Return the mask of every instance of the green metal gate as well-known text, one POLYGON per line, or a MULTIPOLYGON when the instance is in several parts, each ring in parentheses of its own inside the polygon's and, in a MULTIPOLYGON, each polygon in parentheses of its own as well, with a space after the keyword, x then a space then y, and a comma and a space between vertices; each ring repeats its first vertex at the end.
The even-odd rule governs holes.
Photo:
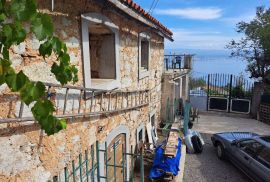
MULTIPOLYGON (((108 159, 108 149, 106 141, 105 144, 105 150, 100 149, 100 145, 97 141, 95 145, 91 145, 90 150, 86 150, 84 154, 80 154, 78 158, 78 163, 72 161, 71 165, 67 165, 61 173, 53 178, 53 182, 98 182, 103 181, 110 182, 113 180, 108 179, 108 167, 113 167, 114 173, 114 182, 120 182, 116 175, 116 169, 121 168, 123 172, 123 177, 121 177, 123 182, 133 182, 135 177, 134 174, 134 166, 135 160, 137 157, 140 161, 140 182, 144 182, 144 156, 142 151, 139 153, 132 153, 133 149, 132 145, 130 149, 130 153, 123 152, 126 150, 121 150, 123 151, 122 155, 124 160, 122 161, 122 165, 116 165, 116 147, 114 142, 113 147, 113 161, 111 164, 108 159), (100 173, 100 152, 104 153, 104 158, 105 174, 103 177, 100 173), (127 163, 128 159, 131 163, 130 169, 127 169, 127 163), (127 170, 129 170, 129 178, 127 175, 127 170)), ((125 144, 122 144, 123 149, 125 144)))

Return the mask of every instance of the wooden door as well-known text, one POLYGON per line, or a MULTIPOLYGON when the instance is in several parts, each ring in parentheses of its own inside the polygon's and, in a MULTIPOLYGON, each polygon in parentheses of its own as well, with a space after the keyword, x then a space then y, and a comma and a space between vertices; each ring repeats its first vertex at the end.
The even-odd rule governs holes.
MULTIPOLYGON (((108 147, 108 164, 112 165, 121 166, 122 166, 123 158, 123 150, 125 150, 126 145, 125 140, 125 136, 124 134, 120 134, 112 141, 108 147), (114 153, 114 146, 115 148, 115 155, 114 153), (114 154, 115 156, 115 160, 114 159, 114 154), (114 160, 115 162, 115 164, 114 165, 114 160), (124 149, 123 147, 124 145, 124 149)), ((117 181, 118 182, 123 181, 123 169, 119 167, 114 168, 113 166, 109 166, 107 167, 108 171, 108 181, 111 182, 117 181)))

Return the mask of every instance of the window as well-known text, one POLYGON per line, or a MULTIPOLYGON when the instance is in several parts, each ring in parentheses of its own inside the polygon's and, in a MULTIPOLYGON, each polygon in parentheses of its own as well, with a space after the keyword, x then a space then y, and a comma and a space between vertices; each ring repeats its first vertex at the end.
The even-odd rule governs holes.
POLYGON ((243 141, 239 143, 239 147, 245 152, 252 157, 255 157, 258 152, 263 148, 263 145, 254 140, 246 140, 244 141, 243 141))
POLYGON ((264 148, 259 154, 257 158, 257 160, 265 166, 270 169, 270 149, 266 148, 264 148))
POLYGON ((146 39, 142 39, 141 42, 141 69, 147 70, 148 72, 149 60, 149 41, 146 39))
POLYGON ((140 79, 145 77, 149 76, 149 71, 150 53, 150 37, 144 33, 140 33, 139 36, 139 77, 140 79))
POLYGON ((138 140, 139 142, 143 141, 143 130, 140 130, 139 133, 138 140))
POLYGON ((100 14, 94 13, 90 13, 82 15, 82 41, 83 45, 84 77, 85 87, 98 89, 109 90, 114 89, 120 87, 119 60, 119 31, 117 26, 106 17, 100 14))
POLYGON ((140 142, 144 142, 145 140, 144 136, 145 134, 145 130, 143 122, 142 124, 139 124, 141 125, 137 128, 136 133, 136 143, 139 144, 140 142))
POLYGON ((100 79, 115 79, 116 75, 116 70, 111 68, 115 68, 115 34, 107 27, 101 24, 96 24, 89 26, 89 46, 90 58, 91 78, 97 82, 99 78, 100 79))

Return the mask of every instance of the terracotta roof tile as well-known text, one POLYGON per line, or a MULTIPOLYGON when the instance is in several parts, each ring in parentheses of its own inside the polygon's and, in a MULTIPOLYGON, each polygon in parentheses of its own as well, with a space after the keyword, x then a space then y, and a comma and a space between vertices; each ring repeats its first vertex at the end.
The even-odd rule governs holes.
POLYGON ((141 7, 132 0, 120 0, 122 3, 126 5, 132 9, 137 13, 140 14, 153 23, 159 27, 164 31, 171 36, 174 34, 166 27, 155 18, 152 16, 141 7))

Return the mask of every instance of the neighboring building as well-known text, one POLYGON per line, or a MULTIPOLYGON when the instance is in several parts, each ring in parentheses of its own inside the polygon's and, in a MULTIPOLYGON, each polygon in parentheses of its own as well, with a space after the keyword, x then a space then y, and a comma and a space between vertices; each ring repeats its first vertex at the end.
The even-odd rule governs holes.
MULTIPOLYGON (((18 46, 12 48, 12 59, 13 65, 17 71, 21 70, 33 80, 47 82, 49 94, 56 107, 55 116, 67 118, 69 122, 66 129, 52 136, 46 136, 34 122, 29 107, 22 105, 16 93, 11 93, 5 85, 0 87, 0 117, 0 181, 31 181, 38 182, 52 180, 53 176, 60 174, 66 165, 70 167, 72 160, 78 160, 78 156, 96 142, 100 141, 100 148, 104 148, 106 141, 109 148, 116 144, 123 143, 125 152, 130 152, 130 145, 134 146, 141 140, 145 140, 145 125, 156 127, 161 120, 161 80, 164 64, 164 38, 172 40, 172 32, 136 4, 130 0, 78 0, 74 1, 68 0, 39 0, 38 3, 40 11, 52 15, 55 27, 55 34, 66 42, 71 59, 71 63, 77 66, 79 73, 79 80, 75 87, 60 87, 50 71, 53 59, 48 58, 45 62, 38 54, 39 42, 34 36, 29 34, 27 40, 18 46)), ((104 174, 104 154, 100 154, 100 176, 104 174)), ((117 147, 117 163, 122 162, 122 147, 117 147)), ((117 174, 122 173, 121 169, 117 168, 117 174)), ((126 170, 124 176, 128 178, 128 170, 126 170)), ((127 167, 129 169, 129 162, 125 162, 127 167)), ((189 81, 186 77, 181 80, 189 81)), ((114 155, 109 151, 108 156, 114 155)), ((109 171, 109 176, 113 172, 109 171)))
POLYGON ((164 64, 164 72, 162 78, 162 107, 161 112, 162 110, 161 117, 162 121, 168 122, 172 122, 172 118, 175 118, 176 110, 182 113, 182 108, 185 102, 189 100, 189 80, 190 74, 192 67, 192 61, 193 55, 179 55, 173 54, 175 55, 165 55, 164 64))

